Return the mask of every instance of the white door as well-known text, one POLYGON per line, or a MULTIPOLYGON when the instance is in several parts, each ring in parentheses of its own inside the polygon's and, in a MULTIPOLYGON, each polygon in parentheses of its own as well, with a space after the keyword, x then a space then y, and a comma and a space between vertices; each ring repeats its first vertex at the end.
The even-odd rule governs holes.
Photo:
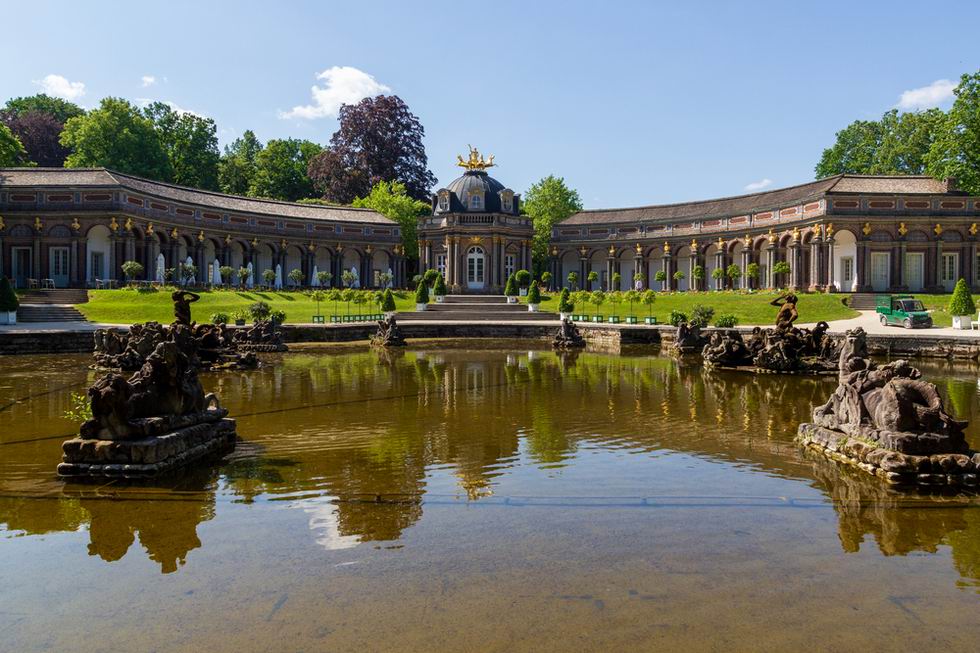
POLYGON ((870 257, 871 269, 871 285, 873 290, 877 292, 882 292, 887 290, 890 284, 890 276, 889 272, 890 260, 890 254, 883 252, 872 252, 870 257))
POLYGON ((844 292, 850 292, 854 290, 856 278, 854 272, 854 258, 849 256, 840 258, 840 272, 841 286, 840 290, 844 292))
POLYGON ((485 255, 483 249, 479 247, 472 247, 467 254, 467 288, 475 290, 483 289, 485 281, 485 255))
POLYGON ((65 247, 53 247, 49 249, 49 277, 53 280, 56 287, 67 287, 69 282, 69 248, 65 247))
POLYGON ((907 253, 905 261, 906 284, 910 292, 918 292, 922 290, 924 283, 924 253, 907 253))
POLYGON ((958 279, 959 263, 959 253, 943 253, 941 258, 940 277, 940 283, 946 292, 952 292, 958 279))
POLYGON ((29 247, 14 247, 11 249, 12 263, 12 275, 17 287, 24 288, 28 288, 28 279, 32 278, 32 249, 29 247))

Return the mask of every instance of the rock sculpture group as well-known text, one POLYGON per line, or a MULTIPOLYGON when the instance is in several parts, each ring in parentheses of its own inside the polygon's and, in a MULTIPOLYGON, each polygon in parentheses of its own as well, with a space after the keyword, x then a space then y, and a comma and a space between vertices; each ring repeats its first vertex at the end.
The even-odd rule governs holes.
POLYGON ((572 349, 585 348, 585 341, 583 337, 576 326, 571 320, 566 319, 561 321, 560 326, 553 340, 553 349, 561 351, 566 351, 572 349))
POLYGON ((378 321, 378 329, 375 335, 372 339, 371 344, 377 347, 397 347, 406 346, 407 343, 398 326, 397 325, 395 315, 391 315, 386 318, 378 321))
POLYGON ((946 412, 943 401, 934 384, 921 380, 921 373, 904 359, 885 364, 875 364, 868 356, 865 331, 859 328, 847 333, 840 354, 839 385, 827 403, 814 409, 813 422, 799 425, 798 438, 802 444, 896 484, 949 485, 976 485, 980 454, 970 450, 963 435, 967 423, 955 419, 946 412))

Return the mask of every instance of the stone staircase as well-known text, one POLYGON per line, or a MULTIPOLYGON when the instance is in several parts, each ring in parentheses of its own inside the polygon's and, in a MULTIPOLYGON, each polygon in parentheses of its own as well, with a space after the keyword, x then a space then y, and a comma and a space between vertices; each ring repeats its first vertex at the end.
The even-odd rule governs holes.
POLYGON ((876 310, 876 293, 854 293, 849 296, 848 306, 855 310, 876 310))
POLYGON ((83 289, 36 289, 28 291, 19 297, 20 305, 17 312, 18 323, 61 322, 82 322, 86 319, 73 305, 87 303, 88 299, 87 291, 83 289))
MULTIPOLYGON (((504 321, 558 321, 558 313, 542 311, 535 313, 529 312, 525 304, 508 304, 505 296, 487 295, 447 295, 442 303, 430 303, 424 312, 401 312, 396 314, 396 318, 401 321, 439 321, 472 322, 478 323, 504 321)), ((557 306, 557 298, 541 305, 553 304, 557 306)))

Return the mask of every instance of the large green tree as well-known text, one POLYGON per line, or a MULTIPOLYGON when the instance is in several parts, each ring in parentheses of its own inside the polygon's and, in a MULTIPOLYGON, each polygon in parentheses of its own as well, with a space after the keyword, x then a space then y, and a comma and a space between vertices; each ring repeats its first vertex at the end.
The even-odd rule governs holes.
POLYGON ((291 201, 314 196, 315 192, 307 172, 309 163, 322 149, 319 145, 310 141, 297 139, 273 139, 256 155, 255 172, 249 191, 252 196, 291 201))
POLYGON ((0 167, 19 166, 27 165, 29 161, 28 155, 20 141, 5 124, 0 123, 0 167))
POLYGON ((219 185, 222 192, 238 195, 247 195, 255 177, 257 155, 263 148, 262 144, 251 130, 246 130, 241 137, 226 146, 219 163, 219 185))
POLYGON ((568 187, 563 178, 549 175, 531 186, 522 198, 522 210, 532 219, 534 230, 532 253, 536 268, 541 269, 547 258, 552 229, 554 225, 583 208, 581 200, 577 191, 568 187))
POLYGON ((71 118, 83 115, 85 111, 77 105, 71 102, 44 94, 19 97, 8 100, 4 108, 5 113, 18 116, 35 111, 49 115, 63 125, 71 118))
POLYGON ((400 225, 402 240, 407 256, 411 258, 418 258, 417 227, 417 221, 420 216, 427 215, 431 208, 430 204, 415 199, 409 196, 405 185, 399 182, 388 182, 382 181, 375 184, 368 195, 354 200, 353 206, 360 208, 370 208, 395 221, 400 225))
POLYGON ((65 161, 65 167, 105 167, 122 172, 167 182, 173 176, 170 162, 152 121, 135 106, 123 99, 108 97, 101 101, 99 107, 84 115, 74 117, 67 120, 59 142, 73 151, 65 161))
POLYGON ((161 102, 153 102, 144 109, 145 114, 153 123, 163 148, 167 155, 172 173, 171 181, 181 185, 208 190, 218 190, 218 165, 220 157, 215 123, 212 119, 185 112, 177 112, 170 106, 161 102))
POLYGON ((955 99, 952 107, 946 116, 944 127, 927 155, 927 169, 932 176, 938 178, 955 177, 959 188, 973 194, 980 194, 980 72, 968 75, 964 74, 961 78, 959 86, 954 90, 955 99))
POLYGON ((815 170, 817 179, 843 173, 866 174, 874 162, 875 154, 881 142, 881 124, 876 121, 857 120, 837 133, 834 145, 824 150, 815 170))

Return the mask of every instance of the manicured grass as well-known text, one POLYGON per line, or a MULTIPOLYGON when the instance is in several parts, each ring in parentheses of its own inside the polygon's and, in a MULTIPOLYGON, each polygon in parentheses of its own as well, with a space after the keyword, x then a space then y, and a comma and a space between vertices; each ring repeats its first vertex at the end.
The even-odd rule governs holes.
MULTIPOLYGON (((173 321, 173 306, 168 289, 155 292, 140 292, 130 289, 115 290, 89 290, 89 302, 76 306, 90 321, 123 324, 150 321, 169 323, 173 321)), ((259 301, 267 302, 272 309, 286 312, 286 323, 309 323, 317 312, 315 302, 302 292, 216 290, 199 292, 202 298, 191 306, 193 319, 199 322, 209 321, 211 315, 218 312, 227 313, 231 317, 234 312, 247 309, 249 305, 259 301)), ((320 303, 320 314, 326 316, 325 321, 329 323, 331 314, 346 315, 348 311, 346 303, 325 301, 320 303)), ((415 311, 414 294, 406 291, 399 291, 394 294, 397 311, 415 311)), ((359 307, 351 303, 349 313, 353 315, 379 312, 377 304, 365 304, 359 307)))
MULTIPOLYGON (((590 316, 599 313, 607 318, 611 315, 618 315, 622 321, 629 314, 637 316, 640 322, 651 312, 661 324, 667 322, 670 312, 676 310, 690 316, 695 305, 699 304, 713 308, 715 318, 721 315, 735 315, 740 326, 761 325, 773 325, 778 309, 769 303, 781 294, 777 292, 742 293, 727 291, 710 291, 706 292, 695 292, 657 293, 655 302, 651 308, 638 303, 634 304, 632 314, 628 303, 612 304, 608 300, 597 309, 593 304, 576 305, 573 313, 578 314, 583 313, 590 316)), ((800 293, 798 297, 799 322, 804 323, 845 319, 856 317, 859 313, 842 304, 843 294, 810 294, 800 293)), ((554 311, 557 306, 557 299, 554 299, 546 309, 554 311)))
MULTIPOLYGON (((934 326, 941 327, 952 327, 952 316, 946 310, 952 294, 940 294, 930 295, 913 293, 914 298, 921 300, 926 309, 930 311, 934 326)), ((972 319, 976 319, 975 315, 972 319)))

